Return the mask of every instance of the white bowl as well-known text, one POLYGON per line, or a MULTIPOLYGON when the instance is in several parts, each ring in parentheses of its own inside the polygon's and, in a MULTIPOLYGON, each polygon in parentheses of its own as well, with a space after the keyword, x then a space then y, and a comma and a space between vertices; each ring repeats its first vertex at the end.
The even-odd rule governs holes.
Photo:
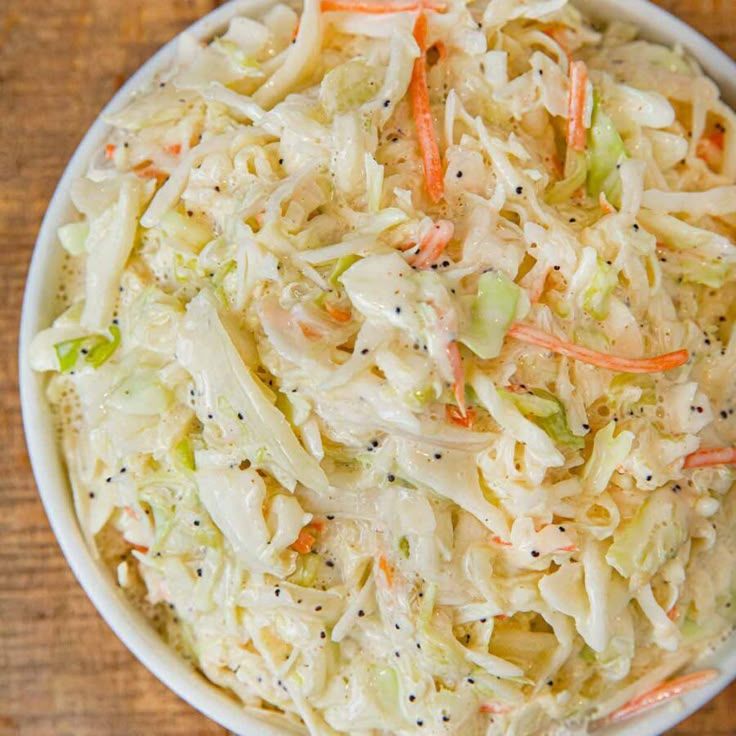
MULTIPOLYGON (((77 522, 66 473, 57 444, 44 389, 45 379, 31 370, 27 356, 31 338, 53 321, 53 300, 47 296, 55 293, 62 252, 56 237, 57 229, 75 214, 69 195, 71 183, 85 173, 87 165, 106 137, 107 127, 101 115, 89 130, 68 165, 56 189, 41 226, 27 278, 20 329, 19 366, 22 413, 29 454, 41 498, 59 544, 79 582, 104 619, 133 654, 163 683, 208 717, 241 736, 277 736, 285 731, 244 712, 235 700, 201 676, 163 642, 144 616, 127 601, 108 571, 88 550, 77 522)), ((646 0, 576 0, 580 8, 596 17, 630 21, 640 26, 646 38, 671 44, 679 43, 702 64, 708 74, 718 82, 726 100, 736 105, 736 63, 693 29, 646 0)), ((606 736, 652 736, 663 733, 705 704, 736 677, 736 638, 732 637, 702 665, 718 668, 723 674, 706 687, 627 724, 605 730, 606 736)), ((224 28, 233 16, 241 14, 257 16, 273 4, 273 0, 232 0, 192 25, 187 31, 199 39, 207 39, 224 28)), ((116 94, 102 114, 119 110, 133 94, 174 61, 177 38, 154 55, 116 94)))

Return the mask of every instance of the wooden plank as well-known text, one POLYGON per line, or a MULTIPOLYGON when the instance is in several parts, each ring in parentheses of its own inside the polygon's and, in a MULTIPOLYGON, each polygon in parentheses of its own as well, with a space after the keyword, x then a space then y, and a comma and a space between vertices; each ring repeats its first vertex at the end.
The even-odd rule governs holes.
MULTIPOLYGON (((134 734, 207 736, 225 733, 172 694, 138 663, 101 620, 70 573, 49 528, 33 484, 20 427, 20 410, 17 392, 16 334, 26 268, 40 220, 60 173, 81 136, 113 93, 157 48, 184 27, 220 3, 216 0, 3 0, 0 4, 0 243, 0 406, 1 488, 0 499, 0 736, 127 736, 134 734)), ((707 34, 731 55, 736 55, 736 8, 731 0, 660 0, 660 4, 707 34)), ((736 685, 672 732, 670 736, 732 736, 736 731, 736 685)))

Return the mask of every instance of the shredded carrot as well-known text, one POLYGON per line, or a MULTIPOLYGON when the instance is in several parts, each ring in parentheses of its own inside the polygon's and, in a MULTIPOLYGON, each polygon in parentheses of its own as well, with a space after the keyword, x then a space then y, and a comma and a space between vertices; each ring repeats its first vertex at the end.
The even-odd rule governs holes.
POLYGON ((585 113, 588 77, 587 65, 582 61, 574 61, 570 68, 570 81, 568 103, 568 129, 567 142, 569 147, 575 151, 581 152, 585 150, 586 143, 585 113))
POLYGON ((317 533, 321 533, 324 531, 326 524, 324 520, 318 519, 314 519, 305 527, 308 529, 314 529, 317 533))
POLYGON ((408 263, 415 268, 425 268, 430 266, 438 261, 454 234, 454 226, 452 222, 447 220, 438 220, 430 229, 417 247, 417 252, 409 257, 408 263))
POLYGON ((537 280, 537 283, 533 284, 529 296, 530 301, 533 305, 539 302, 544 294, 546 282, 553 267, 547 266, 542 272, 537 280))
POLYGON ((501 546, 510 547, 508 546, 513 546, 511 542, 504 540, 500 537, 496 535, 491 538, 491 541, 496 544, 501 546))
POLYGON ((432 202, 438 203, 444 194, 444 175, 430 105, 427 81, 426 43, 427 29, 427 19, 424 13, 420 12, 417 18, 414 29, 414 37, 420 49, 420 56, 415 60, 409 88, 413 114, 422 155, 427 189, 432 202))
POLYGON ((352 314, 350 310, 342 309, 326 301, 323 306, 331 318, 338 322, 343 323, 350 321, 352 314))
POLYGON ((305 323, 299 322, 299 326, 304 336, 310 339, 318 339, 323 336, 321 332, 315 328, 310 325, 305 323))
POLYGON ((169 154, 174 156, 178 156, 181 152, 182 148, 181 144, 173 144, 165 146, 164 150, 169 154))
POLYGON ((617 210, 610 203, 607 198, 605 192, 601 192, 599 196, 599 204, 604 214, 608 215, 617 213, 617 210))
POLYGON ((453 341, 447 346, 447 352, 454 378, 453 389, 459 412, 464 416, 466 414, 465 393, 465 378, 462 360, 457 342, 453 341))
POLYGON ((508 713, 511 709, 510 707, 501 705, 496 703, 485 703, 480 706, 480 711, 481 713, 498 715, 508 713))
POLYGON ((322 0, 321 5, 322 12, 336 11, 353 12, 368 14, 382 14, 402 12, 411 12, 421 10, 427 10, 442 13, 448 8, 446 3, 433 0, 385 0, 381 1, 361 0, 322 0))
POLYGON ((721 130, 717 130, 710 134, 703 136, 698 143, 696 151, 697 156, 708 164, 713 169, 717 168, 721 162, 725 146, 725 133, 721 130))
POLYGON ((148 163, 146 163, 132 169, 139 178, 146 179, 156 179, 159 184, 163 183, 169 176, 168 174, 154 167, 148 163))
POLYGON ((391 588, 393 587, 393 573, 387 560, 385 556, 381 555, 379 558, 379 567, 383 573, 385 577, 388 587, 391 588))
POLYGON ((621 373, 644 374, 650 374, 663 372, 675 369, 687 363, 689 356, 688 351, 684 349, 651 358, 627 358, 606 354, 570 343, 548 334, 537 328, 526 324, 514 323, 507 333, 522 342, 540 347, 558 354, 601 368, 621 373))
POLYGON ((316 541, 316 537, 310 533, 310 527, 306 526, 300 531, 296 541, 291 544, 291 548, 301 554, 306 554, 310 552, 316 541))
POLYGON ((545 29, 544 33, 555 41, 560 47, 566 55, 569 64, 573 64, 573 58, 569 46, 567 36, 567 27, 560 24, 554 24, 545 29))
POLYGON ((446 405, 446 417, 451 423, 471 430, 476 420, 476 412, 472 407, 466 408, 464 416, 460 411, 458 407, 451 405, 446 405))
POLYGON ((147 554, 149 550, 149 548, 145 546, 136 544, 131 544, 131 549, 137 551, 142 554, 147 554))
POLYGON ((571 553, 579 551, 579 547, 575 544, 570 544, 555 551, 558 553, 563 552, 567 553, 571 553))
POLYGON ((509 619, 509 616, 504 614, 499 614, 494 617, 496 621, 504 621, 509 619))
POLYGON ((698 689, 715 679, 720 673, 713 669, 706 669, 665 681, 650 691, 633 699, 614 712, 605 719, 605 723, 615 723, 623 721, 656 707, 673 698, 681 696, 693 690, 698 689))
MULTIPOLYGON (((519 394, 524 393, 528 393, 528 390, 526 390, 520 386, 515 384, 510 384, 502 388, 507 391, 513 393, 519 394)), ((539 531, 539 529, 536 530, 539 531)))
POLYGON ((677 619, 678 615, 678 609, 677 604, 674 604, 671 609, 667 612, 667 616, 671 621, 675 621, 677 619))
POLYGON ((135 520, 139 519, 137 512, 130 506, 127 506, 123 507, 124 512, 131 518, 135 520))
POLYGON ((683 467, 685 469, 691 469, 724 465, 728 465, 736 463, 736 447, 728 447, 724 448, 716 448, 705 450, 699 450, 686 456, 683 467))
POLYGON ((300 26, 300 20, 297 20, 297 21, 292 37, 292 41, 294 41, 297 37, 299 32, 300 26))
POLYGON ((544 161, 547 166, 556 174, 559 179, 564 179, 564 166, 561 161, 559 157, 556 153, 554 153, 544 157, 544 161))
POLYGON ((112 144, 108 144, 105 148, 105 157, 110 160, 112 160, 116 151, 116 146, 112 144))

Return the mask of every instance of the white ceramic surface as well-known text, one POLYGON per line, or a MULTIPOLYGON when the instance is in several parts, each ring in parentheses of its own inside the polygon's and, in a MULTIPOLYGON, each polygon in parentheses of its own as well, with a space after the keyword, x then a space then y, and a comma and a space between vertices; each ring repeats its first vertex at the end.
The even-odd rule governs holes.
MULTIPOLYGON (((47 296, 55 293, 62 252, 56 237, 57 228, 74 216, 69 194, 71 183, 84 174, 88 163, 105 139, 107 128, 101 116, 121 109, 132 94, 172 63, 176 52, 176 38, 149 60, 119 91, 87 133, 69 163, 57 187, 42 224, 30 266, 23 303, 19 348, 19 367, 22 410, 28 449, 39 492, 55 535, 75 575, 101 615, 133 654, 161 681, 205 715, 241 736, 283 736, 284 730, 245 713, 236 701, 197 673, 160 639, 144 617, 127 601, 106 569, 93 557, 85 543, 76 518, 63 462, 56 444, 53 426, 44 396, 44 378, 31 372, 26 352, 33 336, 53 321, 53 300, 47 296)), ((632 21, 642 28, 643 35, 653 40, 681 44, 717 80, 727 100, 736 105, 736 63, 686 24, 644 0, 577 0, 579 8, 597 17, 632 21)), ((719 651, 702 664, 720 669, 722 676, 704 688, 626 725, 605 730, 605 736, 655 736, 663 733, 711 699, 736 676, 736 638, 732 637, 719 651)), ((243 14, 258 17, 274 0, 232 0, 191 26, 187 31, 199 39, 207 39, 225 27, 232 16, 243 14)))

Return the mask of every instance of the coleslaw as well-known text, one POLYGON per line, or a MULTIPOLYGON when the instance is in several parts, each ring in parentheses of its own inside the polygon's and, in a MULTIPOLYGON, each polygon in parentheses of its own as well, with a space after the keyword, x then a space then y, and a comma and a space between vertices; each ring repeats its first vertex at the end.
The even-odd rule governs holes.
POLYGON ((695 62, 681 51, 646 42, 628 24, 595 25, 567 0, 384 0, 305 0, 301 12, 277 3, 258 18, 238 17, 206 46, 182 35, 176 64, 110 118, 110 137, 70 193, 80 217, 58 231, 65 252, 57 320, 35 338, 28 358, 45 373, 80 523, 91 548, 112 568, 121 588, 149 614, 167 639, 214 683, 234 693, 248 710, 295 731, 321 736, 344 734, 577 735, 639 713, 707 682, 716 673, 697 669, 697 658, 729 634, 734 624, 736 409, 736 312, 736 116, 695 62))

